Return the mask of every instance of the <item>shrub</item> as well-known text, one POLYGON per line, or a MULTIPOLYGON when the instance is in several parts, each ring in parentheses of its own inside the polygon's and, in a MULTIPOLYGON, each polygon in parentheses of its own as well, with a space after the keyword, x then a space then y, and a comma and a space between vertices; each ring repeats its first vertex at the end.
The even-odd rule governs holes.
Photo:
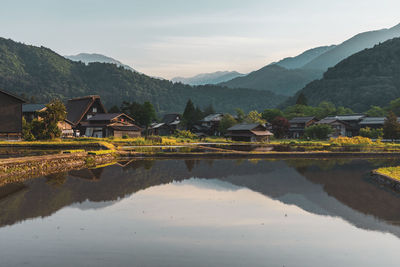
POLYGON ((330 125, 324 124, 317 124, 306 128, 305 131, 305 137, 312 139, 318 139, 322 140, 323 139, 327 139, 329 134, 331 134, 333 131, 332 127, 330 125))
POLYGON ((195 139, 198 137, 190 131, 188 130, 176 130, 175 133, 175 137, 180 138, 195 139))
POLYGON ((372 140, 371 139, 366 137, 356 136, 356 137, 349 138, 351 137, 345 137, 331 138, 330 141, 332 144, 339 145, 362 145, 373 144, 372 140))
POLYGON ((383 137, 383 129, 372 129, 368 127, 366 128, 364 128, 360 129, 360 136, 365 137, 367 137, 373 139, 378 139, 383 137))

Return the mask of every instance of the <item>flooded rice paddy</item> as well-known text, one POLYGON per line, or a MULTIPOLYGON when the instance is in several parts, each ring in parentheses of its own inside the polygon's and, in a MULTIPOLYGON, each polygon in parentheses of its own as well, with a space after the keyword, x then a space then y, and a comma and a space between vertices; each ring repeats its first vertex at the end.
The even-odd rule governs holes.
POLYGON ((370 171, 378 167, 400 165, 400 160, 381 159, 377 160, 338 159, 321 160, 298 159, 288 160, 128 160, 103 168, 79 170, 42 177, 0 187, 0 266, 281 266, 398 266, 397 257, 400 245, 400 195, 376 184, 370 177, 370 171))

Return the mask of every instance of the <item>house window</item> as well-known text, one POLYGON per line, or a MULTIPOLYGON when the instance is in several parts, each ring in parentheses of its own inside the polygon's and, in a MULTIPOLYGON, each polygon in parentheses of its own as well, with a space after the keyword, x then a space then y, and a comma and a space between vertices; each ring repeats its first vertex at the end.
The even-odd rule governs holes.
POLYGON ((88 114, 87 117, 87 119, 89 119, 93 117, 92 115, 88 114))
POLYGON ((92 108, 93 113, 96 113, 97 111, 97 107, 93 107, 93 110, 92 108))

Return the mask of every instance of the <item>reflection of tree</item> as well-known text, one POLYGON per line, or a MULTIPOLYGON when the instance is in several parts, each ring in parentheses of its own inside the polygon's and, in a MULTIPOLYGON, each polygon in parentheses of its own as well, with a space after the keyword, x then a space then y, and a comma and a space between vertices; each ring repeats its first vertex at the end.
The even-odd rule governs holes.
POLYGON ((188 171, 191 172, 195 166, 196 163, 195 160, 185 160, 185 164, 187 168, 188 171))
POLYGON ((64 184, 67 178, 67 177, 66 173, 56 173, 58 174, 53 174, 46 176, 46 183, 53 186, 60 186, 64 184))
POLYGON ((290 159, 286 161, 288 165, 289 166, 294 167, 299 173, 304 174, 304 173, 309 167, 318 168, 321 170, 325 171, 329 171, 330 170, 336 166, 342 166, 346 164, 350 164, 354 159, 348 158, 333 158, 331 159, 290 159))

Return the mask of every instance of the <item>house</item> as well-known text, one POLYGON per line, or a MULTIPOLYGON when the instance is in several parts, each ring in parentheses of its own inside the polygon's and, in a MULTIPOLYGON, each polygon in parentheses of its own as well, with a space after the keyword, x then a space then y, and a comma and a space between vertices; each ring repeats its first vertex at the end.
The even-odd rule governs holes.
POLYGON ((269 141, 269 137, 274 135, 272 133, 268 131, 264 125, 260 124, 238 124, 228 129, 227 132, 226 137, 230 138, 235 141, 256 142, 265 141, 269 141))
POLYGON ((45 110, 46 109, 46 105, 44 104, 23 104, 22 106, 22 110, 23 116, 28 123, 34 120, 39 118, 39 113, 45 110))
POLYGON ((359 123, 366 117, 364 114, 353 114, 351 115, 342 115, 327 117, 324 119, 331 120, 338 120, 343 122, 346 123, 346 132, 345 136, 350 137, 357 136, 359 135, 360 125, 359 123))
POLYGON ((99 95, 90 95, 92 96, 87 96, 68 100, 66 107, 67 113, 67 120, 72 123, 72 127, 74 131, 77 136, 86 134, 86 126, 82 125, 82 121, 83 122, 91 118, 97 114, 103 114, 107 113, 106 109, 101 102, 99 95))
POLYGON ((176 113, 171 113, 173 114, 167 114, 165 115, 160 123, 154 123, 150 125, 149 134, 154 135, 165 136, 174 134, 175 131, 181 127, 181 115, 176 113))
POLYGON ((299 138, 303 136, 305 132, 305 128, 306 128, 314 124, 318 120, 314 117, 295 117, 289 121, 290 125, 289 130, 289 137, 292 138, 299 138))
MULTIPOLYGON (((360 126, 360 128, 366 128, 368 127, 372 129, 378 129, 383 128, 386 118, 387 117, 364 117, 359 124, 360 126)), ((398 118, 399 123, 400 122, 400 118, 398 118)))
POLYGON ((224 116, 224 114, 220 113, 214 113, 216 114, 211 114, 205 117, 195 125, 193 127, 193 131, 198 134, 202 134, 210 136, 220 136, 219 127, 220 122, 224 116))
POLYGON ((134 120, 125 114, 123 113, 103 113, 99 114, 96 114, 91 117, 85 121, 80 124, 86 129, 84 135, 90 137, 98 137, 100 138, 113 136, 119 138, 124 136, 133 137, 137 137, 141 136, 142 128, 134 124, 134 120))
POLYGON ((325 118, 315 123, 318 124, 322 124, 329 125, 332 127, 333 131, 329 136, 329 137, 333 137, 346 136, 346 130, 349 126, 348 124, 344 122, 337 119, 333 119, 325 118))
POLYGON ((0 139, 17 140, 21 139, 22 135, 22 106, 25 101, 21 98, 10 93, 0 90, 0 139))

